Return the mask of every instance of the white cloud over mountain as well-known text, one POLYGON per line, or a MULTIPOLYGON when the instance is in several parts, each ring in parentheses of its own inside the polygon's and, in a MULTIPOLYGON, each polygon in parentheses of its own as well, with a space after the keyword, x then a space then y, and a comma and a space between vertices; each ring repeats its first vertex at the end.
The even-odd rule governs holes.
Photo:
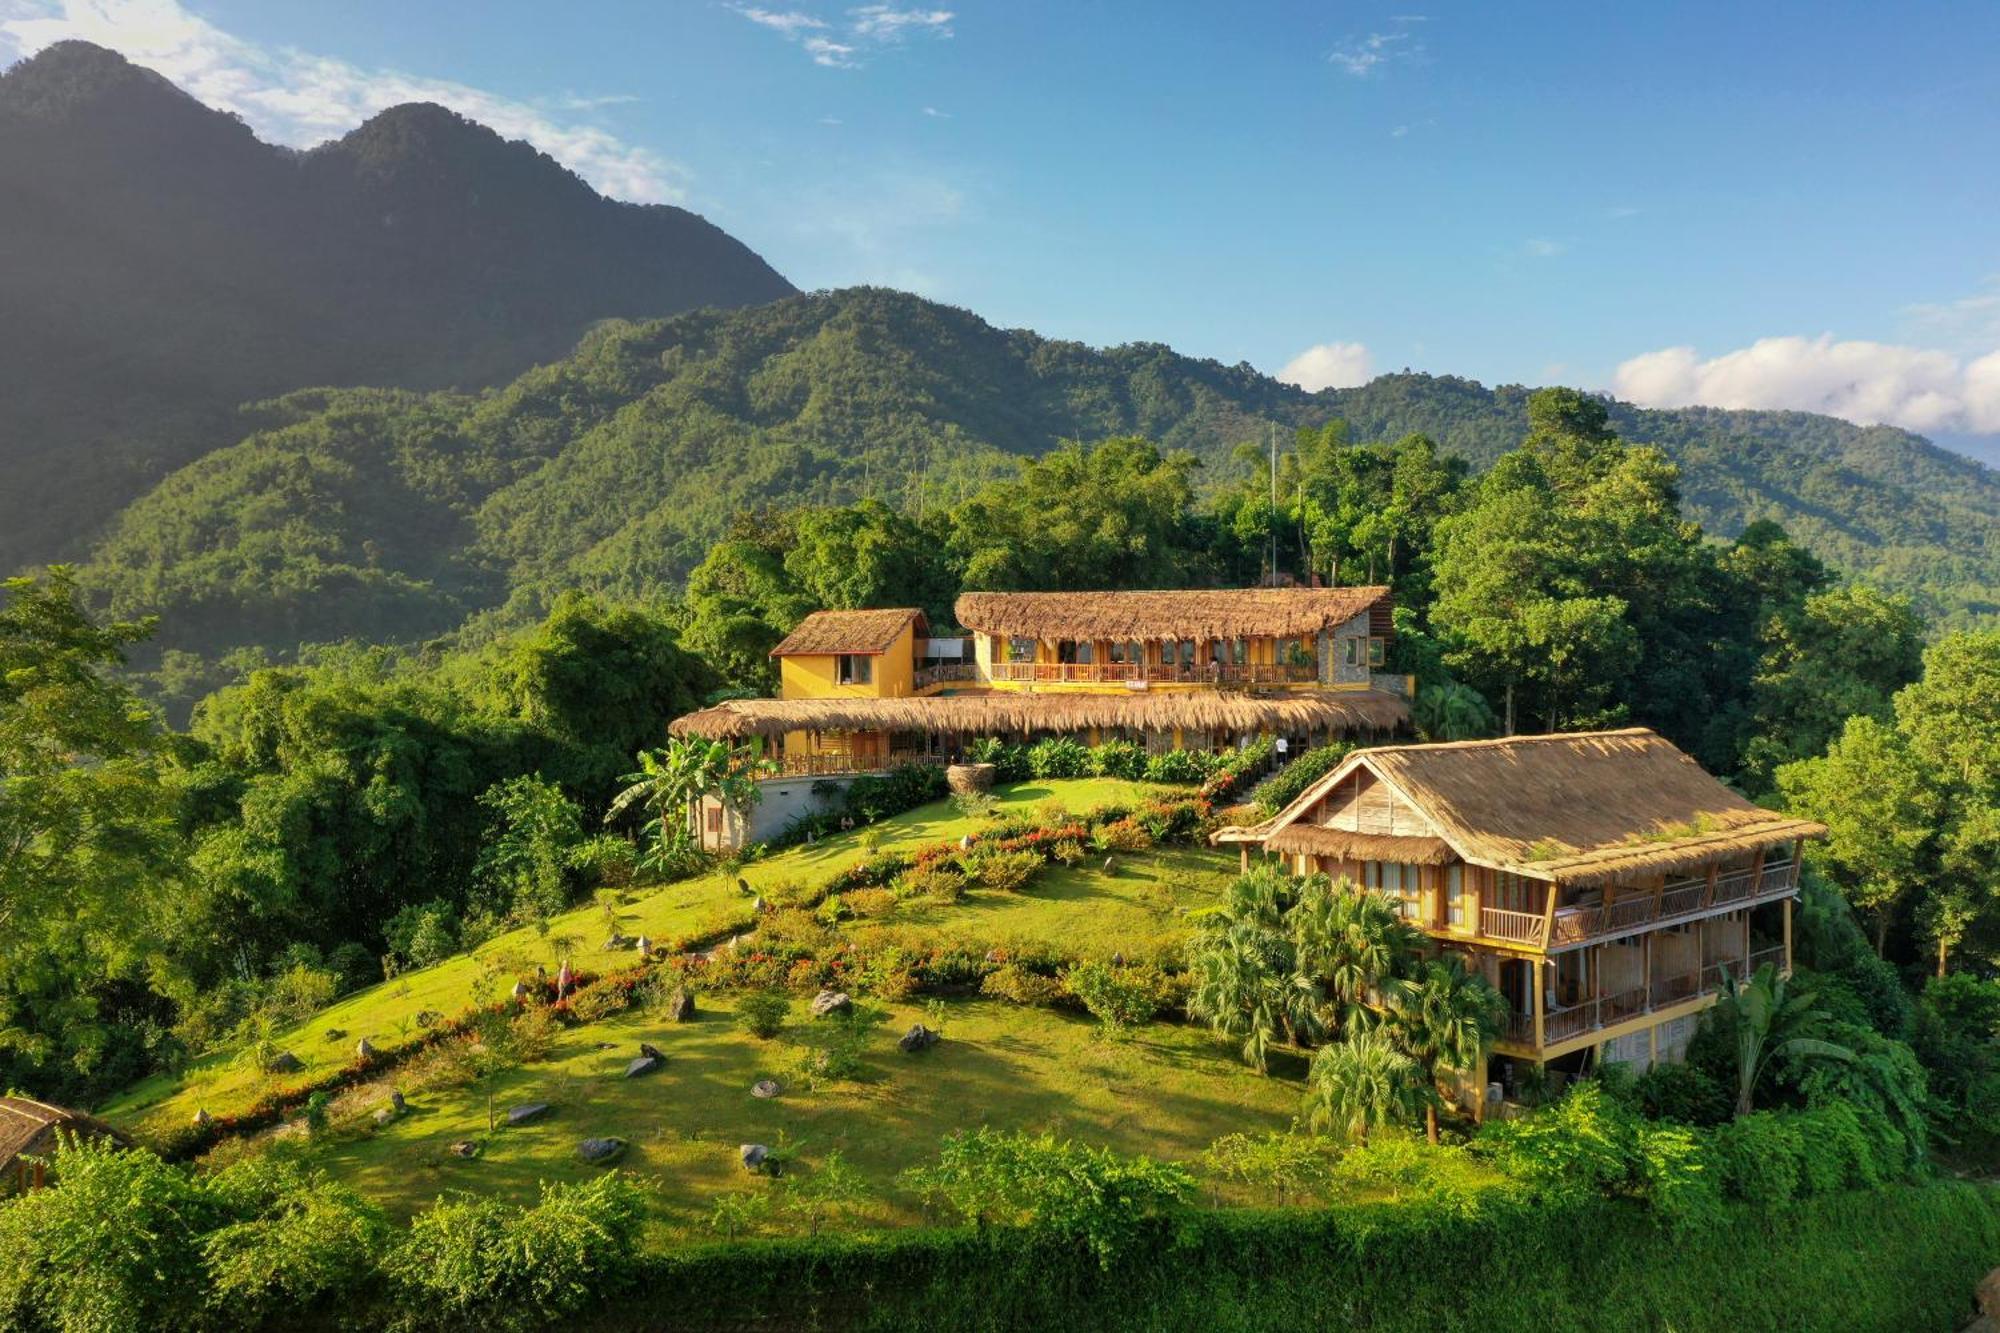
POLYGON ((1647 407, 1702 405, 1726 408, 1790 409, 1825 413, 1865 424, 1891 424, 1922 432, 2000 433, 2000 350, 1967 361, 1940 350, 1822 336, 1765 337, 1746 347, 1704 359, 1691 346, 1671 347, 1629 358, 1617 368, 1612 387, 1617 396, 1647 407))
POLYGON ((1366 383, 1372 376, 1372 356, 1363 343, 1337 341, 1311 346, 1287 362, 1277 373, 1276 378, 1312 392, 1330 388, 1354 387, 1366 383))
POLYGON ((683 198, 684 170, 650 150, 632 145, 601 126, 573 117, 625 99, 571 95, 541 106, 453 82, 353 65, 343 60, 288 48, 267 48, 224 31, 173 0, 0 0, 0 65, 25 57, 59 41, 79 38, 119 52, 135 63, 160 73, 208 105, 240 115, 264 139, 304 148, 344 133, 378 111, 406 102, 433 102, 451 108, 511 139, 524 139, 578 173, 606 195, 639 202, 671 202, 683 198))

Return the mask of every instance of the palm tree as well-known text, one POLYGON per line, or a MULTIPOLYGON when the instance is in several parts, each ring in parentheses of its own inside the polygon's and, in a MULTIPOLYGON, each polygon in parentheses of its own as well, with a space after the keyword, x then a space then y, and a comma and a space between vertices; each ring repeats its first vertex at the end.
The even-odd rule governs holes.
POLYGON ((1233 927, 1225 932, 1204 937, 1191 959, 1193 982, 1188 1001, 1189 1013, 1223 1035, 1243 1037, 1242 1058, 1261 1074, 1268 1070, 1268 1047, 1281 1033, 1287 989, 1282 974, 1270 965, 1267 943, 1252 927, 1233 927))
POLYGON ((1358 889, 1348 877, 1332 883, 1323 875, 1306 880, 1288 920, 1295 952, 1295 984, 1310 996, 1321 1013, 1321 1025, 1329 1030, 1351 1033, 1376 1021, 1391 1007, 1403 984, 1400 978, 1420 952, 1423 936, 1403 920, 1396 904, 1379 893, 1358 889))
POLYGON ((695 809, 701 799, 713 793, 729 808, 740 813, 761 798, 755 779, 770 767, 757 750, 701 738, 676 737, 663 749, 640 752, 636 757, 640 768, 619 778, 625 785, 614 797, 604 818, 608 824, 636 804, 653 812, 648 827, 661 854, 685 846, 692 840, 691 826, 695 809))
POLYGON ((1316 1133, 1336 1131, 1364 1143, 1372 1130, 1414 1118, 1419 1106, 1429 1102, 1425 1077, 1416 1060, 1398 1049, 1385 1030, 1373 1029, 1354 1033, 1345 1040, 1322 1047, 1313 1058, 1304 1106, 1307 1128, 1316 1133))
POLYGON ((1485 698, 1470 686, 1454 681, 1447 681, 1420 691, 1412 705, 1412 720, 1426 738, 1436 741, 1453 741, 1491 736, 1497 728, 1497 720, 1485 698))
POLYGON ((1436 1089, 1443 1074, 1462 1075, 1480 1068, 1487 1050, 1501 1029, 1507 1004, 1503 996, 1480 975, 1468 971, 1456 955, 1429 961, 1398 998, 1394 1034, 1403 1048, 1421 1066, 1432 1094, 1425 1102, 1427 1138, 1435 1145, 1439 1139, 1436 1089))
POLYGON ((1813 1036, 1825 1017, 1816 1007, 1816 997, 1809 993, 1792 991, 1789 979, 1780 975, 1772 964, 1766 963, 1746 983, 1725 972, 1722 997, 1714 1010, 1715 1021, 1727 1025, 1734 1037, 1738 1084, 1735 1116, 1745 1116, 1753 1110, 1755 1094, 1771 1059, 1780 1055, 1790 1059, 1825 1059, 1851 1063, 1856 1057, 1851 1049, 1813 1036))

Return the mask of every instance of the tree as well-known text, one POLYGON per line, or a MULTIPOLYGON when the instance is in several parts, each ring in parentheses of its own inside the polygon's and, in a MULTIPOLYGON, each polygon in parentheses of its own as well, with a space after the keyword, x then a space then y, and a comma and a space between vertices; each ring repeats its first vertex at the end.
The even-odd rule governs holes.
MULTIPOLYGON (((1449 955, 1428 962, 1397 996, 1393 1033, 1400 1045, 1419 1065, 1434 1091, 1446 1074, 1462 1075, 1482 1069, 1487 1050, 1500 1031, 1507 1007, 1505 999, 1482 976, 1468 972, 1459 956, 1449 955)), ((1438 1142, 1437 1105, 1434 1097, 1426 1102, 1425 1112, 1428 1140, 1438 1142)))
POLYGON ((964 588, 996 590, 1050 590, 1186 586, 1193 578, 1202 552, 1188 521, 1195 459, 1186 453, 1163 454, 1154 444, 1135 437, 1119 437, 1090 446, 1069 442, 1036 459, 1022 461, 1017 479, 992 484, 951 512, 949 550, 963 571, 964 588))
POLYGON ((1313 1057, 1304 1102, 1304 1117, 1308 1128, 1315 1133, 1335 1132, 1364 1143, 1370 1133, 1383 1127, 1410 1121, 1433 1097, 1418 1062, 1398 1048, 1386 1030, 1363 1030, 1319 1049, 1313 1057))
POLYGON ((1731 1039, 1736 1079, 1735 1114, 1739 1117, 1750 1114, 1767 1068, 1774 1057, 1789 1060, 1853 1060, 1854 1051, 1814 1036, 1824 1018, 1813 995, 1793 989, 1793 983, 1767 962, 1747 981, 1727 975, 1713 1017, 1731 1039))
POLYGON ((581 810, 555 785, 534 774, 507 779, 487 789, 478 802, 494 813, 474 874, 498 897, 498 908, 524 919, 541 919, 560 911, 568 899, 568 854, 584 840, 581 810))
POLYGON ((0 873, 0 1056, 0 1082, 32 1083, 44 1089, 77 1088, 80 1077, 137 1076, 143 1011, 120 1015, 115 1008, 146 972, 177 972, 173 959, 157 953, 182 887, 186 860, 172 791, 161 778, 164 737, 153 714, 112 676, 127 648, 149 633, 147 622, 99 623, 83 609, 70 571, 57 567, 41 579, 17 578, 0 583, 0 873))
POLYGON ((688 576, 686 598, 689 616, 683 639, 686 647, 711 666, 729 688, 759 694, 774 693, 777 681, 769 651, 815 606, 786 569, 785 560, 796 533, 791 519, 766 514, 740 518, 731 536, 713 547, 688 576))
POLYGON ((697 805, 704 797, 715 796, 729 809, 742 813, 760 797, 755 781, 764 764, 749 748, 733 749, 725 742, 698 737, 675 737, 665 748, 637 754, 638 769, 619 778, 625 785, 613 799, 605 817, 609 823, 636 805, 653 812, 647 826, 658 858, 667 858, 693 842, 692 826, 697 805))
POLYGON ((1242 1058, 1261 1074, 1268 1072, 1269 1045, 1285 1036, 1302 998, 1291 982, 1289 969, 1281 964, 1282 937, 1249 925, 1231 924, 1218 931, 1205 932, 1189 959, 1192 982, 1188 1003, 1190 1014, 1223 1035, 1242 1038, 1242 1058))
POLYGON ((865 499, 849 507, 800 511, 795 520, 795 542, 783 557, 784 568, 814 607, 844 609, 895 606, 919 606, 934 625, 950 624, 957 585, 942 555, 943 533, 935 521, 927 526, 875 499, 865 499))
POLYGON ((1462 683, 1448 680, 1434 685, 1421 686, 1411 709, 1413 721, 1427 740, 1454 741, 1479 738, 1492 735, 1497 722, 1488 703, 1477 691, 1462 683))
POLYGON ((1303 881, 1288 920, 1294 950, 1295 986, 1311 998, 1321 1031, 1353 1034, 1378 1022, 1399 1003, 1404 974, 1422 948, 1422 934, 1403 919, 1397 905, 1379 893, 1360 889, 1348 878, 1335 882, 1317 874, 1303 881))

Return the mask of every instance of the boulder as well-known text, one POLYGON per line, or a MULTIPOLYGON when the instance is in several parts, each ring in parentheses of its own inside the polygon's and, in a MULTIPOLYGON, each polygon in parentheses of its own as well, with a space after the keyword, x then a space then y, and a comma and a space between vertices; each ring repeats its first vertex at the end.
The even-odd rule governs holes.
POLYGON ((641 935, 636 939, 635 948, 641 957, 650 957, 653 946, 649 936, 641 935))
POLYGON ((1107 856, 1104 861, 1102 867, 1102 873, 1108 876, 1115 874, 1116 870, 1115 858, 1107 856))
POLYGON ((364 1037, 357 1043, 356 1050, 357 1058, 364 1061, 373 1059, 376 1054, 376 1050, 368 1039, 364 1037))
POLYGON ((390 1094, 390 1106, 396 1114, 400 1115, 407 1111, 407 1103, 404 1094, 399 1090, 392 1090, 390 1094))
POLYGON ((533 1102, 512 1107, 506 1113, 506 1121, 511 1126, 523 1125, 541 1119, 551 1110, 550 1104, 542 1102, 533 1102))
POLYGON ((952 792, 962 794, 975 794, 990 791, 995 783, 997 772, 996 766, 991 763, 965 763, 949 765, 946 770, 947 785, 952 792))
POLYGON ((755 1082, 751 1089, 752 1096, 761 1099, 772 1099, 778 1097, 782 1091, 782 1085, 773 1079, 765 1078, 755 1082))
POLYGON ((664 1061, 660 1056, 641 1055, 628 1062, 624 1075, 627 1079, 640 1077, 653 1073, 663 1066, 664 1061))
POLYGON ((638 1047, 640 1055, 661 1060, 666 1058, 662 1052, 649 1043, 641 1042, 638 1047))
POLYGON ((479 1147, 475 1142, 462 1140, 454 1142, 448 1146, 447 1151, 452 1156, 463 1159, 470 1159, 478 1155, 479 1147))
POLYGON ((832 1015, 850 1013, 853 1007, 851 999, 846 993, 830 990, 823 990, 815 996, 809 1008, 814 1017, 824 1017, 832 1015))
POLYGON ((1975 1294, 1976 1303, 1981 1312, 1987 1319, 2000 1322, 2000 1267, 1987 1274, 1977 1286, 1975 1294))
POLYGON ((297 1073, 305 1068, 304 1064, 294 1053, 287 1051, 280 1051, 271 1058, 265 1067, 268 1073, 297 1073))
POLYGON ((753 888, 745 878, 739 877, 736 882, 736 886, 739 893, 745 896, 753 896, 754 892, 753 888))
POLYGON ((619 951, 631 948, 635 942, 632 937, 628 937, 618 933, 614 933, 606 939, 602 949, 606 951, 619 951))
POLYGON ((898 1041, 899 1048, 906 1053, 917 1053, 928 1049, 942 1039, 940 1034, 921 1023, 916 1023, 898 1041))
POLYGON ((692 1021, 696 1012, 695 998, 692 991, 682 989, 675 992, 668 1001, 667 1014, 669 1021, 680 1023, 692 1021))
POLYGON ((348 1034, 345 1029, 335 1028, 327 1030, 326 1039, 330 1042, 337 1042, 345 1039, 348 1034))
POLYGON ((742 1144, 740 1148, 740 1156, 742 1164, 746 1170, 759 1173, 766 1173, 769 1156, 769 1150, 767 1146, 759 1144, 742 1144))
POLYGON ((758 914, 765 914, 771 911, 771 906, 760 894, 753 902, 753 911, 758 914))
POLYGON ((527 998, 528 990, 525 982, 517 980, 512 987, 511 996, 514 1001, 521 1002, 527 998))
POLYGON ((193 1118, 192 1124, 198 1129, 206 1128, 213 1123, 214 1117, 204 1108, 198 1108, 193 1118))
POLYGON ((607 1136, 588 1138, 578 1144, 578 1154, 584 1161, 594 1164, 604 1164, 617 1159, 626 1149, 627 1141, 616 1137, 607 1136))

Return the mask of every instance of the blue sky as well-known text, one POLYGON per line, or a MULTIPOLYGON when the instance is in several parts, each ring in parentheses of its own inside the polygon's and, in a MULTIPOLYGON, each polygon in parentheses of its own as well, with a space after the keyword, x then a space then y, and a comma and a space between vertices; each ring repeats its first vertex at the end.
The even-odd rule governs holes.
POLYGON ((2000 434, 2000 261, 2000 5, 1376 4, 790 3, 302 3, 256 0, 0 0, 0 60, 70 33, 116 45, 286 142, 315 143, 390 101, 428 95, 539 143, 614 195, 682 202, 743 238, 802 288, 883 282, 969 307, 992 321, 1101 344, 1143 339, 1324 384, 1406 366, 1500 382, 1571 382, 1649 401, 1809 407, 1958 437, 2000 434))

